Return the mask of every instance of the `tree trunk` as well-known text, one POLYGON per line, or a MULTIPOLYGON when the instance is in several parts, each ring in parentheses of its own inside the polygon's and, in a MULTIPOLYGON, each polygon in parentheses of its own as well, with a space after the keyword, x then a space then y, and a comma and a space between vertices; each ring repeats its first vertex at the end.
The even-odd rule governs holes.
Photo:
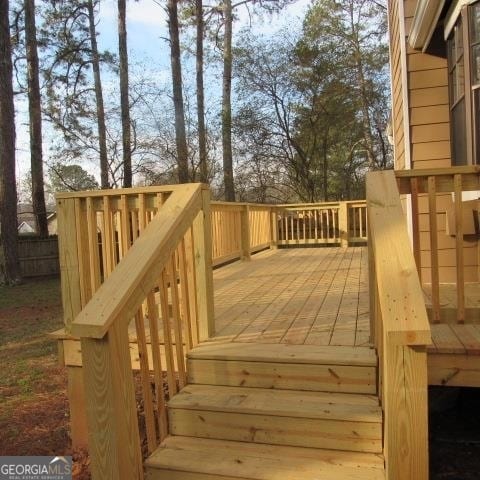
POLYGON ((96 100, 97 122, 99 141, 100 167, 101 175, 101 189, 109 189, 108 170, 108 162, 106 136, 105 114, 100 69, 100 63, 96 35, 95 16, 93 0, 88 0, 88 7, 89 27, 91 46, 91 56, 96 100))
POLYGON ((178 16, 177 5, 178 0, 168 0, 168 17, 171 53, 171 63, 172 81, 173 97, 175 113, 175 127, 177 155, 178 175, 179 183, 189 183, 188 164, 188 152, 186 140, 186 135, 182 86, 182 79, 180 49, 178 16))
POLYGON ((358 37, 358 30, 354 16, 354 4, 352 1, 349 6, 350 19, 354 53, 354 60, 357 72, 357 81, 360 91, 360 99, 362 114, 362 120, 364 133, 365 145, 367 152, 368 163, 370 169, 374 169, 375 163, 374 143, 372 133, 371 121, 369 109, 370 104, 368 97, 366 81, 364 71, 360 41, 358 37))
POLYGON ((123 168, 124 172, 123 181, 123 186, 128 188, 132 186, 132 169, 131 146, 131 129, 130 118, 129 95, 128 62, 127 41, 126 18, 126 0, 118 0, 118 26, 119 48, 120 87, 121 112, 122 134, 123 156, 123 168))
POLYGON ((204 100, 203 60, 203 38, 204 32, 203 9, 203 4, 202 0, 196 0, 196 25, 197 29, 196 36, 196 86, 197 106, 198 128, 199 157, 200 171, 200 180, 204 183, 208 183, 208 169, 206 143, 205 113, 204 100))
POLYGON ((231 92, 232 72, 232 25, 233 21, 232 14, 232 4, 231 0, 224 0, 225 31, 224 34, 223 59, 224 63, 223 74, 222 116, 222 138, 225 197, 226 201, 235 201, 235 195, 233 171, 232 148, 232 132, 231 92))
POLYGON ((3 257, 0 261, 0 282, 10 284, 18 284, 21 280, 21 275, 18 257, 17 232, 17 199, 15 169, 15 126, 13 94, 11 49, 9 23, 9 0, 1 0, 0 5, 0 225, 1 244, 3 257))
POLYGON ((49 236, 45 200, 43 170, 42 139, 42 125, 41 102, 39 80, 39 62, 38 58, 35 15, 35 0, 25 0, 25 29, 26 51, 28 74, 28 94, 29 116, 30 149, 31 161, 32 197, 32 206, 35 217, 36 231, 39 236, 43 238, 49 236))
POLYGON ((328 202, 328 181, 329 165, 327 147, 327 139, 325 136, 323 143, 323 196, 323 200, 324 202, 328 202))

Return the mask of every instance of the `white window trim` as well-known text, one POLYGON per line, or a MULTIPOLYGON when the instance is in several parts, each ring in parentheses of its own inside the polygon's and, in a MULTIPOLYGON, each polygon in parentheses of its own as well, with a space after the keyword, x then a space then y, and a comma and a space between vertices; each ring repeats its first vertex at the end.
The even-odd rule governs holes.
MULTIPOLYGON (((424 53, 429 44, 437 24, 445 2, 445 0, 419 0, 416 6, 412 25, 409 37, 409 44, 414 49, 421 49, 424 53)), ((403 1, 398 2, 403 5, 403 1)))
POLYGON ((455 25, 457 21, 463 7, 471 4, 476 2, 478 0, 455 0, 452 4, 448 11, 445 19, 444 34, 444 39, 447 40, 455 25))

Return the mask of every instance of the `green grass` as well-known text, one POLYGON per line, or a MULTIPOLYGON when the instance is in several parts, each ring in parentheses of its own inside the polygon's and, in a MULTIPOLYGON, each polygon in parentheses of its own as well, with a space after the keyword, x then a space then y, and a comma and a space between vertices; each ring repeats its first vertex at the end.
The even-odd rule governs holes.
POLYGON ((60 283, 58 279, 43 279, 26 281, 23 285, 12 287, 0 286, 0 348, 13 342, 20 342, 25 343, 40 336, 44 335, 62 327, 60 283))
POLYGON ((24 401, 38 393, 43 393, 50 390, 49 383, 55 386, 56 382, 50 382, 51 369, 57 367, 57 349, 56 342, 47 336, 51 332, 57 330, 63 326, 61 307, 60 287, 58 279, 40 279, 32 281, 26 281, 23 285, 12 287, 0 287, 0 363, 2 367, 0 371, 0 404, 7 404, 13 408, 20 402, 24 401))
POLYGON ((0 311, 5 308, 18 306, 43 305, 49 305, 60 302, 61 297, 60 290, 60 283, 58 278, 41 278, 37 280, 27 280, 22 284, 14 287, 4 286, 0 286, 0 311))

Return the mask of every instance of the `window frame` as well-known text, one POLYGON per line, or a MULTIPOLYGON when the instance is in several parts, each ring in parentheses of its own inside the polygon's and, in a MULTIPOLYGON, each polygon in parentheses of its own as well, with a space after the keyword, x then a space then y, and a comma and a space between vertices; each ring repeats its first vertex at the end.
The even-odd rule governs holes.
POLYGON ((480 80, 477 84, 473 84, 472 71, 472 53, 475 45, 479 45, 480 41, 474 42, 471 35, 471 20, 470 11, 474 5, 480 5, 480 0, 464 0, 453 5, 450 11, 445 24, 445 36, 447 47, 448 92, 451 140, 451 165, 474 165, 480 163, 480 80), (465 136, 460 140, 455 133, 455 126, 458 126, 458 122, 454 122, 454 115, 463 100, 465 104, 463 121, 465 122, 465 136), (463 58, 463 77, 464 87, 463 96, 457 96, 457 91, 453 91, 454 87, 458 89, 458 68, 463 58), (462 153, 462 158, 458 158, 457 144, 459 140, 465 143, 465 149, 462 153), (463 50, 462 56, 457 54, 459 35, 462 40, 463 50), (479 107, 475 116, 475 100, 479 107), (455 48, 452 49, 452 42, 455 48), (474 98, 477 93, 477 99, 474 98))

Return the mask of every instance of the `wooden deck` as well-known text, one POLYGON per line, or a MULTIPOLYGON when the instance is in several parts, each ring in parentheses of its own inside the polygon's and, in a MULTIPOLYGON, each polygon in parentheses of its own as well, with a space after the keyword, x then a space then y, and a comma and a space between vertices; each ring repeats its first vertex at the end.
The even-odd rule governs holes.
MULTIPOLYGON (((332 247, 328 248, 283 249, 270 251, 254 256, 250 262, 238 262, 214 271, 214 281, 216 324, 216 334, 212 341, 223 342, 241 342, 355 346, 369 345, 369 305, 367 251, 365 247, 353 247, 349 248, 332 247)), ((432 345, 428 347, 429 354, 445 354, 480 355, 480 316, 478 306, 479 284, 469 284, 467 290, 467 308, 476 319, 467 324, 444 323, 432 325, 432 345)), ((451 309, 455 295, 449 286, 442 285, 441 291, 442 308, 451 309)), ((428 307, 428 284, 424 289, 428 307)))
POLYGON ((222 341, 354 346, 367 345, 369 340, 369 310, 367 252, 366 247, 354 247, 348 248, 331 247, 325 248, 281 249, 255 255, 250 262, 239 262, 214 271, 216 330, 215 341, 222 341))

